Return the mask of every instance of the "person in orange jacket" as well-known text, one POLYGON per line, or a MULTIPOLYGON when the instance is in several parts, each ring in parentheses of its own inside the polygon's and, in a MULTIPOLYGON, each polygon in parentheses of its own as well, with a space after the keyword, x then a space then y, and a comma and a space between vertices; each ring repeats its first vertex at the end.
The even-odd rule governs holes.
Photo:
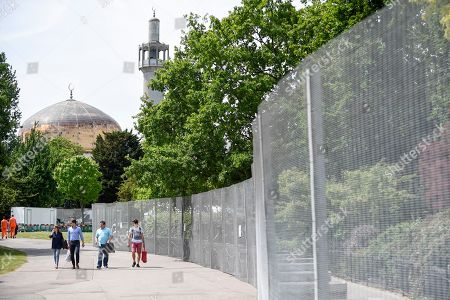
POLYGON ((11 215, 9 222, 10 232, 10 236, 11 238, 15 238, 16 234, 14 233, 16 233, 16 229, 17 225, 16 218, 15 219, 14 215, 11 215))
POLYGON ((3 238, 7 238, 7 232, 8 222, 5 215, 4 217, 3 215, 3 220, 1 222, 2 240, 3 238))

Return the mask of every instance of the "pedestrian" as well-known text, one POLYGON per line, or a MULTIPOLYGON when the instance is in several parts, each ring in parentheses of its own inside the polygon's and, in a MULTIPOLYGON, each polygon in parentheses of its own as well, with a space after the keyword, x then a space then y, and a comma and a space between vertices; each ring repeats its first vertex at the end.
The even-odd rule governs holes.
POLYGON ((68 242, 70 251, 71 261, 73 266, 72 269, 76 269, 75 268, 79 269, 80 253, 80 240, 83 248, 85 244, 83 234, 81 229, 78 225, 77 227, 77 222, 75 219, 71 221, 71 227, 68 228, 68 242))
POLYGON ((7 240, 7 232, 8 222, 5 215, 4 217, 3 215, 3 221, 2 219, 1 223, 2 239, 6 238, 7 240))
POLYGON ((16 217, 15 219, 14 215, 11 215, 9 222, 10 232, 10 236, 11 238, 15 238, 17 225, 16 217))
POLYGON ((98 256, 97 269, 101 269, 102 265, 102 261, 103 262, 103 266, 104 268, 108 268, 108 266, 109 254, 105 247, 107 243, 111 241, 113 237, 112 233, 110 229, 106 227, 106 222, 104 221, 100 221, 100 228, 96 230, 95 239, 96 243, 98 246, 98 256))
POLYGON ((52 240, 52 246, 55 268, 57 270, 59 266, 59 262, 60 252, 63 247, 64 238, 62 233, 60 230, 59 226, 55 225, 50 235, 49 236, 52 240))
POLYGON ((133 221, 133 225, 130 229, 128 235, 128 246, 129 248, 131 244, 132 250, 132 256, 133 262, 132 267, 140 267, 139 263, 141 258, 142 246, 145 250, 145 244, 143 231, 141 227, 140 228, 139 223, 137 219, 136 219, 134 220, 133 221), (136 261, 135 257, 137 251, 137 264, 136 261))

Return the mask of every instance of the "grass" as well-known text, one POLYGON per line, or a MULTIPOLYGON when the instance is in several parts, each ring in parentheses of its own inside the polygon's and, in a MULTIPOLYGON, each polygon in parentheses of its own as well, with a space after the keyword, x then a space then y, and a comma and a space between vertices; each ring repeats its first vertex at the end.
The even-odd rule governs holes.
MULTIPOLYGON (((51 232, 38 231, 36 232, 18 232, 17 237, 18 238, 41 239, 43 239, 50 240, 49 236, 51 232)), ((85 243, 88 244, 92 243, 92 232, 83 232, 85 243)), ((63 232, 63 235, 66 240, 67 238, 67 232, 63 232)))
POLYGON ((22 265, 27 261, 26 255, 24 252, 9 248, 1 246, 0 247, 0 275, 3 274, 14 271, 22 265))

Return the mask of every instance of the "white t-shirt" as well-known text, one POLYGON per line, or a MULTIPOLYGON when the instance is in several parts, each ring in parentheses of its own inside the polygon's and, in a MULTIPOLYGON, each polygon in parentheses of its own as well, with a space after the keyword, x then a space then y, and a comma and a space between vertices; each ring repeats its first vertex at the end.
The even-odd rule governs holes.
POLYGON ((134 227, 134 226, 130 228, 129 233, 131 234, 132 240, 130 240, 134 243, 142 243, 143 230, 142 229, 139 225, 139 227, 134 227))

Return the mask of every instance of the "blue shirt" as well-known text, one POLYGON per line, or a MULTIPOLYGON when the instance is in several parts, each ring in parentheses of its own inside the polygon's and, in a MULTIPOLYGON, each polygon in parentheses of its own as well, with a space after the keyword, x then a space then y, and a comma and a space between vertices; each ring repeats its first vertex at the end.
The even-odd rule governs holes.
POLYGON ((81 228, 77 226, 75 229, 73 227, 69 227, 68 230, 68 240, 71 241, 81 240, 84 241, 84 239, 81 228))
POLYGON ((97 238, 99 246, 103 244, 106 244, 109 238, 112 237, 112 233, 110 229, 106 227, 104 228, 99 228, 96 232, 95 237, 97 238))

